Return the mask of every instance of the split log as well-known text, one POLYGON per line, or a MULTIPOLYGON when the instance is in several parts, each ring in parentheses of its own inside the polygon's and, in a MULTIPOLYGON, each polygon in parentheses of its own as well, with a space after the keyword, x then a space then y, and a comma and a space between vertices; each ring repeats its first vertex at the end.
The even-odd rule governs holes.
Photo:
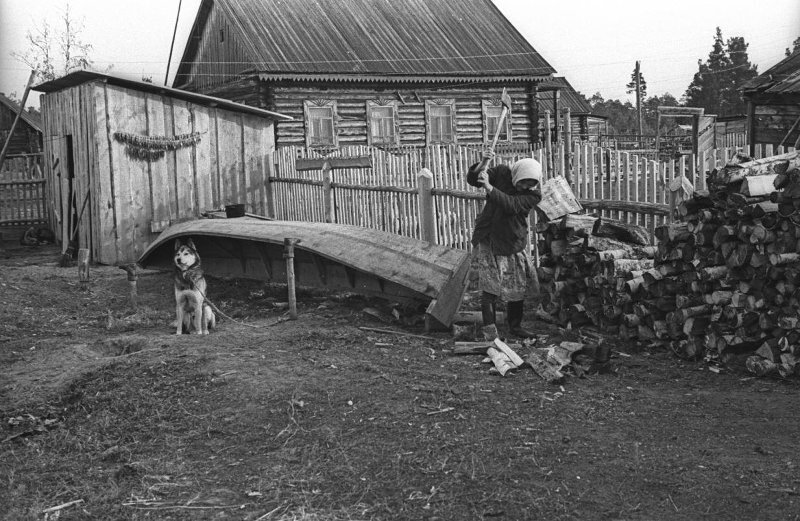
POLYGON ((512 362, 508 355, 493 347, 489 347, 486 351, 486 353, 501 376, 505 376, 510 371, 516 370, 518 366, 512 362))
POLYGON ((721 184, 729 184, 742 181, 747 177, 753 176, 777 174, 782 174, 793 168, 800 166, 800 151, 794 151, 788 153, 755 160, 735 165, 730 165, 718 170, 716 175, 713 178, 713 182, 721 184))
POLYGON ((741 185, 740 193, 750 197, 767 195, 776 190, 774 184, 775 179, 779 176, 777 173, 763 175, 746 177, 745 178, 741 185))
POLYGON ((524 361, 510 346, 498 338, 494 339, 494 346, 507 356, 516 367, 523 365, 524 361))
POLYGON ((650 245, 652 241, 649 232, 644 228, 635 224, 631 224, 616 220, 604 218, 599 218, 594 224, 592 231, 592 235, 603 237, 613 238, 625 242, 645 246, 650 245))
MULTIPOLYGON (((450 354, 457 355, 485 355, 489 347, 495 347, 494 341, 478 341, 474 342, 466 341, 458 341, 454 343, 454 347, 450 354)), ((519 348, 520 344, 509 344, 509 348, 519 348)))

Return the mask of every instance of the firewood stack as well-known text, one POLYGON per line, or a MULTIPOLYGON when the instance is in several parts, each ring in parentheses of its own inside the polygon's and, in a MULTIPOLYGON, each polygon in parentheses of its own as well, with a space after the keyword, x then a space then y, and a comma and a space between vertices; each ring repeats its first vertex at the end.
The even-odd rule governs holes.
POLYGON ((778 373, 786 377, 800 367, 795 363, 800 354, 800 223, 800 151, 758 160, 742 158, 708 174, 709 191, 699 191, 676 207, 681 221, 656 229, 657 249, 654 268, 662 275, 664 305, 662 311, 673 349, 684 356, 698 358, 703 356, 709 361, 724 361, 732 355, 753 353, 747 360, 747 367, 756 374, 778 373), (670 298, 673 309, 666 303, 670 298))
POLYGON ((616 334, 634 318, 634 302, 632 295, 644 271, 652 269, 655 250, 649 233, 642 227, 615 220, 586 215, 570 214, 559 220, 540 224, 542 258, 539 273, 543 296, 542 303, 544 311, 554 317, 562 326, 575 328, 591 324, 608 333, 616 334))

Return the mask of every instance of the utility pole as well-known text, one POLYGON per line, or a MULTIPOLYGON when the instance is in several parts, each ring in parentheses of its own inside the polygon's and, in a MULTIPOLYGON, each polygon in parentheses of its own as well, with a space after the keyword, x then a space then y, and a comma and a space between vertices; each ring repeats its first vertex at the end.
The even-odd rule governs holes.
POLYGON ((637 118, 638 126, 638 131, 640 146, 641 148, 643 129, 643 125, 641 99, 640 69, 640 63, 637 59, 635 66, 635 77, 636 99, 637 118))

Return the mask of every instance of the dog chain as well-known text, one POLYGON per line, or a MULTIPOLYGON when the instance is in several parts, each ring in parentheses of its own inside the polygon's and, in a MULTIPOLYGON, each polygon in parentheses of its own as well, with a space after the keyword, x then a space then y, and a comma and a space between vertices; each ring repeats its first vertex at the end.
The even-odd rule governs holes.
POLYGON ((289 320, 289 317, 281 317, 272 323, 264 325, 251 324, 232 318, 220 310, 203 292, 196 288, 193 281, 189 280, 189 283, 195 291, 201 294, 205 303, 208 303, 212 310, 227 319, 245 326, 253 328, 263 328, 270 327, 289 320))

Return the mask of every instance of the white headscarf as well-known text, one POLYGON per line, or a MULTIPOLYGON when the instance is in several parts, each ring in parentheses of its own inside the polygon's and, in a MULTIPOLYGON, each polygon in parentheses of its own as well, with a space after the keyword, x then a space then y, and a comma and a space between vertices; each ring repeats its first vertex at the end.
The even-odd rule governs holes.
POLYGON ((524 179, 535 179, 540 185, 542 177, 542 168, 540 163, 534 159, 530 158, 525 158, 514 163, 511 168, 512 182, 515 186, 520 181, 524 179))

